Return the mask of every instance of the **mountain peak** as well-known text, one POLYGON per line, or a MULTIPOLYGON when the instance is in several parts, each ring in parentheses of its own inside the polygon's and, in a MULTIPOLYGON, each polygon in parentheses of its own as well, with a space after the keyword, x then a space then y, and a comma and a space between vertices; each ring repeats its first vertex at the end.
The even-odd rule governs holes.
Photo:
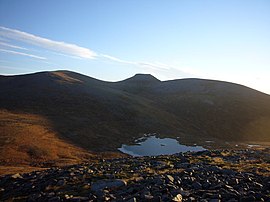
POLYGON ((137 74, 136 74, 132 77, 126 80, 138 82, 159 82, 161 81, 157 79, 157 78, 150 74, 145 74, 139 73, 137 74))

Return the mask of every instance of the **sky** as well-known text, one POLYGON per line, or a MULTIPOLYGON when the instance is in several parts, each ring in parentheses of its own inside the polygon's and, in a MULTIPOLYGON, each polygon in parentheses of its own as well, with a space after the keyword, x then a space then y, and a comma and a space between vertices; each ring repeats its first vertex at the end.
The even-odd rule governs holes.
POLYGON ((161 80, 168 80, 186 78, 199 78, 221 80, 241 84, 261 91, 270 94, 270 0, 146 0, 116 0, 112 1, 100 0, 45 0, 0 0, 0 75, 7 75, 24 74, 42 71, 69 70, 77 72, 106 81, 119 81, 132 76, 137 73, 149 73, 161 80))

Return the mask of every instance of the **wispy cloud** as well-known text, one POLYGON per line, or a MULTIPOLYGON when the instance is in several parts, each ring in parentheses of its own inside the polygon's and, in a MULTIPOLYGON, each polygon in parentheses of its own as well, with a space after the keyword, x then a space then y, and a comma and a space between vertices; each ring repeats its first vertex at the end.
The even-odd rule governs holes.
POLYGON ((138 62, 138 65, 149 68, 153 69, 164 70, 168 70, 172 68, 173 67, 171 67, 168 65, 158 62, 138 62))
POLYGON ((2 52, 13 54, 19 55, 26 56, 37 59, 46 60, 46 58, 44 57, 39 56, 31 54, 23 53, 24 52, 11 51, 13 50, 0 49, 1 53, 2 52))
POLYGON ((17 30, 4 27, 0 26, 0 37, 7 38, 19 41, 30 44, 47 49, 65 54, 71 55, 72 56, 76 56, 81 58, 94 59, 97 55, 96 53, 91 50, 87 48, 81 47, 77 45, 64 42, 56 41, 38 36, 24 32, 17 30))
POLYGON ((138 63, 130 61, 120 59, 116 57, 104 54, 100 54, 99 56, 113 61, 115 62, 127 64, 131 64, 134 65, 138 63))
POLYGON ((47 51, 49 52, 56 55, 67 57, 77 59, 84 59, 82 58, 77 56, 73 56, 61 53, 52 51, 47 51))
POLYGON ((0 41, 0 45, 3 46, 7 47, 12 48, 23 50, 27 50, 29 49, 18 46, 10 44, 3 42, 0 41))
MULTIPOLYGON (((0 51, 12 54, 16 54, 33 58, 46 62, 45 57, 40 56, 33 54, 26 53, 22 50, 30 51, 28 49, 20 46, 14 45, 10 43, 11 40, 20 41, 26 44, 30 44, 35 46, 40 47, 57 55, 66 56, 77 59, 90 59, 109 60, 117 63, 134 66, 141 69, 139 71, 148 72, 158 72, 156 73, 167 75, 171 72, 176 73, 180 75, 188 75, 193 74, 188 70, 184 69, 155 61, 154 62, 144 61, 139 61, 137 60, 133 61, 127 60, 113 56, 109 54, 104 54, 98 53, 87 48, 81 47, 75 44, 65 43, 67 42, 56 41, 21 31, 0 26, 0 39, 6 39, 6 41, 0 41, 0 45, 7 47, 21 50, 20 52, 11 50, 0 49, 0 51)), ((50 64, 50 61, 47 63, 50 64)))
POLYGON ((163 69, 167 70, 171 68, 169 65, 163 64, 159 62, 145 62, 131 61, 123 60, 116 57, 104 54, 100 54, 99 56, 103 57, 110 60, 120 63, 134 65, 141 67, 153 69, 158 70, 156 69, 160 70, 163 69))

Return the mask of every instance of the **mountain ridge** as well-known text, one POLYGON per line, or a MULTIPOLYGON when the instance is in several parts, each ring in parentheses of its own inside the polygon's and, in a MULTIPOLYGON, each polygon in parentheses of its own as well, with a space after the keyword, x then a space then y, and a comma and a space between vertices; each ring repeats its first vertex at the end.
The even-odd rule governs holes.
POLYGON ((160 83, 167 83, 183 81, 192 82, 190 81, 202 82, 200 81, 212 82, 221 83, 231 85, 235 85, 240 87, 244 87, 258 92, 266 95, 270 96, 269 94, 250 87, 241 84, 228 81, 224 81, 212 79, 194 78, 186 78, 176 79, 166 80, 162 81, 153 76, 153 75, 145 73, 137 73, 129 78, 117 81, 108 81, 99 79, 80 73, 68 70, 56 70, 54 71, 45 71, 30 73, 14 75, 0 75, 0 79, 1 78, 11 79, 17 77, 23 77, 43 75, 49 75, 53 77, 57 77, 61 78, 61 73, 62 75, 62 79, 65 79, 63 75, 70 75, 71 79, 73 77, 72 76, 78 79, 79 78, 84 78, 83 80, 87 79, 91 79, 94 81, 102 83, 109 83, 107 84, 116 83, 120 83, 130 81, 135 82, 144 81, 160 83))
MULTIPOLYGON (((270 142, 270 96, 242 85, 219 81, 199 79, 183 79, 167 81, 161 81, 150 75, 139 74, 127 79, 117 82, 106 82, 71 71, 56 71, 14 76, 0 76, 0 109, 3 115, 0 124, 1 134, 7 138, 0 139, 0 144, 12 145, 12 142, 6 143, 4 139, 14 139, 10 134, 21 136, 20 127, 30 127, 26 130, 31 132, 33 138, 36 131, 28 129, 40 127, 53 132, 54 136, 79 148, 94 152, 115 152, 123 144, 127 144, 147 133, 157 133, 162 137, 179 137, 184 144, 203 144, 205 140, 246 142, 270 142), (38 121, 27 121, 24 114, 41 117, 38 121), (12 128, 9 124, 11 120, 19 123, 12 128), (20 126, 20 120, 24 120, 25 124, 20 126), (18 114, 16 119, 11 114, 18 114)), ((0 148, 0 153, 4 155, 0 148)), ((39 137, 44 136, 40 133, 39 137)))

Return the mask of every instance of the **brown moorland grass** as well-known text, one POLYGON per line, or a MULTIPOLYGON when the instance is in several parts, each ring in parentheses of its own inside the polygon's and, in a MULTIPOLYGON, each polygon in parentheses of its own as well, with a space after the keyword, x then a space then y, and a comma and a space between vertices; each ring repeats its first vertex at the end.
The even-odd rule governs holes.
POLYGON ((52 166, 59 166, 80 163, 84 161, 93 161, 99 158, 109 158, 114 156, 114 154, 107 153, 103 153, 100 155, 87 151, 69 143, 65 140, 59 138, 57 134, 51 129, 50 124, 46 119, 38 115, 10 112, 6 110, 0 110, 0 129, 1 133, 0 140, 0 175, 17 172, 26 172, 52 166))

